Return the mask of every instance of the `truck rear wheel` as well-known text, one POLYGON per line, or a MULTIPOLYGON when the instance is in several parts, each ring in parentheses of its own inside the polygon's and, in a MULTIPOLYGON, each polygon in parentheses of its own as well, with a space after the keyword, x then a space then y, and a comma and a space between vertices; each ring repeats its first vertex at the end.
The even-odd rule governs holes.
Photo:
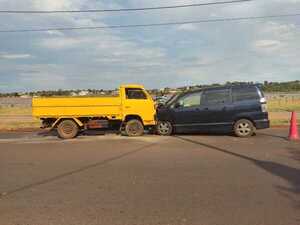
POLYGON ((65 139, 71 139, 77 136, 79 129, 76 123, 72 120, 62 120, 64 121, 60 122, 57 128, 57 131, 60 138, 65 139))
POLYGON ((131 136, 142 136, 144 132, 144 127, 141 121, 134 119, 129 121, 126 124, 125 129, 126 135, 131 136))

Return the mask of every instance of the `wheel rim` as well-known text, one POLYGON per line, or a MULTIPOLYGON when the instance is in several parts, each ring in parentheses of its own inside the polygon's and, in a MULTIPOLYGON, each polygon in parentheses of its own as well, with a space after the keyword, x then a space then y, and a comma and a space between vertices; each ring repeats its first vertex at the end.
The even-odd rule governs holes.
POLYGON ((249 135, 251 131, 251 127, 249 123, 247 122, 241 122, 243 123, 239 123, 237 127, 237 131, 241 136, 245 136, 249 135))
POLYGON ((164 134, 168 134, 171 128, 169 123, 167 122, 160 122, 158 126, 158 129, 160 133, 166 135, 164 134))
POLYGON ((137 124, 131 124, 128 128, 129 133, 133 135, 139 134, 141 129, 141 126, 140 125, 136 123, 137 124))
POLYGON ((68 135, 72 134, 74 129, 72 125, 70 124, 65 124, 62 128, 62 130, 64 134, 68 135))

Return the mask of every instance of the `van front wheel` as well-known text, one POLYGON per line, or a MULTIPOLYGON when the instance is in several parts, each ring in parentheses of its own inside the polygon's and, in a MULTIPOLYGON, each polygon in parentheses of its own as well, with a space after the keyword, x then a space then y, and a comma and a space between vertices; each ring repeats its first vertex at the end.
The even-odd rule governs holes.
POLYGON ((244 119, 239 119, 234 125, 234 131, 236 136, 245 138, 253 135, 255 131, 255 128, 253 124, 250 120, 244 119))
POLYGON ((164 136, 168 136, 172 134, 173 130, 172 124, 170 122, 166 121, 158 121, 157 125, 156 129, 157 127, 157 133, 160 135, 164 136))
POLYGON ((125 127, 126 135, 134 137, 137 136, 142 136, 144 133, 144 127, 141 121, 134 119, 132 120, 131 120, 127 122, 125 127))
POLYGON ((65 139, 71 139, 77 136, 79 129, 76 123, 72 120, 62 120, 64 121, 60 122, 57 128, 57 131, 60 138, 65 139))

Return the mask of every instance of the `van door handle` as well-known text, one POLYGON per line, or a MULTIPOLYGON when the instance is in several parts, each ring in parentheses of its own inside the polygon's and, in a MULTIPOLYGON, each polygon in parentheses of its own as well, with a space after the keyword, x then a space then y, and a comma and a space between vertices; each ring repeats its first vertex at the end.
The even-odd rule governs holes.
POLYGON ((205 108, 203 109, 205 110, 209 110, 209 108, 207 107, 205 108))

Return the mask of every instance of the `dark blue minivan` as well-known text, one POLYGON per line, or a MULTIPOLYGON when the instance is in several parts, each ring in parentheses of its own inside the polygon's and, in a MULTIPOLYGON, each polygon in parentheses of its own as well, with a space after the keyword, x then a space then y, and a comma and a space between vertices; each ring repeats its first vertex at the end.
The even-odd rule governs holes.
POLYGON ((170 135, 173 133, 218 132, 216 131, 227 132, 233 132, 239 137, 248 137, 253 135, 256 129, 262 129, 269 128, 270 125, 268 116, 266 100, 262 91, 257 85, 235 85, 233 86, 225 86, 195 90, 179 94, 170 99, 165 105, 161 106, 157 109, 157 132, 161 135, 170 135))

